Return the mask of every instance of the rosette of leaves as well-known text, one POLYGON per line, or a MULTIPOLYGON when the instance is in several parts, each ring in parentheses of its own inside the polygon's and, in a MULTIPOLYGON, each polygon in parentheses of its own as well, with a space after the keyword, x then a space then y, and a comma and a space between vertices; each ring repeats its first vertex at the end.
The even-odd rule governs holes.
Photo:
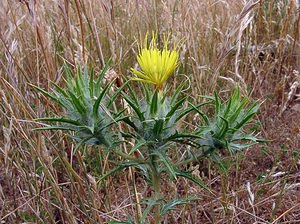
POLYGON ((102 87, 102 82, 105 74, 108 68, 107 64, 102 71, 98 79, 94 80, 94 70, 88 71, 86 67, 83 70, 79 69, 74 79, 67 66, 65 66, 66 80, 65 79, 66 89, 63 88, 54 83, 53 84, 55 88, 51 89, 51 93, 34 85, 35 90, 36 89, 60 105, 59 106, 63 108, 63 115, 59 116, 40 118, 36 119, 39 121, 47 121, 55 124, 40 128, 36 128, 36 130, 66 130, 73 131, 73 135, 70 136, 78 141, 80 146, 82 143, 97 145, 103 145, 108 147, 112 146, 114 142, 111 127, 118 119, 119 115, 115 115, 108 109, 116 97, 117 93, 110 97, 108 97, 108 92, 113 84, 113 82, 111 82, 102 87))
POLYGON ((204 123, 204 126, 200 126, 196 134, 202 139, 198 141, 200 147, 203 151, 203 156, 217 156, 216 151, 222 149, 227 149, 231 155, 238 151, 240 151, 262 141, 254 136, 254 132, 249 131, 249 125, 254 122, 253 116, 257 113, 260 106, 260 102, 249 103, 249 97, 241 97, 239 88, 235 88, 235 89, 230 97, 226 102, 222 102, 219 96, 215 92, 214 97, 209 97, 212 101, 214 105, 214 117, 211 119, 201 111, 197 110, 203 119, 204 123), (244 127, 248 126, 248 128, 244 127))

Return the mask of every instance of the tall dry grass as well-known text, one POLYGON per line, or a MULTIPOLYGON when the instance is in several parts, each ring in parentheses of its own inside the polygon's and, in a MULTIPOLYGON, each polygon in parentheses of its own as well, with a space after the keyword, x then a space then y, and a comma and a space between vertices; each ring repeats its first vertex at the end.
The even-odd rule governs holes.
MULTIPOLYGON (((172 40, 186 39, 181 49, 179 73, 185 75, 173 77, 174 85, 187 77, 191 83, 188 93, 197 102, 202 94, 210 94, 215 90, 220 91, 225 97, 230 89, 236 85, 242 86, 245 94, 265 100, 260 117, 265 138, 274 138, 274 127, 268 123, 281 124, 279 115, 285 108, 290 88, 299 78, 300 63, 299 58, 299 2, 283 0, 234 1, 162 0, 139 1, 129 0, 63 0, 36 1, 32 0, 5 0, 0 2, 0 97, 0 137, 0 223, 102 223, 108 220, 125 220, 128 213, 135 215, 139 209, 134 203, 147 195, 147 189, 139 178, 123 172, 105 182, 97 180, 109 167, 108 158, 97 149, 87 149, 87 154, 73 153, 74 145, 61 132, 35 132, 31 130, 38 125, 32 120, 59 110, 56 106, 32 89, 30 83, 49 90, 51 81, 60 84, 64 74, 62 67, 65 62, 76 72, 76 67, 87 64, 98 72, 110 58, 112 69, 120 79, 129 76, 129 68, 136 65, 137 40, 148 31, 155 30, 160 34, 172 31, 172 40), (132 187, 138 190, 132 196, 132 187)), ((181 180, 175 185, 163 184, 172 194, 195 195, 200 199, 175 211, 165 219, 165 223, 280 223, 298 223, 300 219, 298 160, 296 153, 299 148, 299 122, 297 114, 291 112, 289 120, 283 120, 285 126, 292 129, 275 130, 278 136, 291 132, 287 143, 274 140, 277 145, 267 146, 254 155, 249 152, 236 157, 229 175, 221 174, 206 160, 195 174, 213 189, 215 196, 206 194, 200 189, 181 180), (259 164, 261 156, 271 160, 271 165, 259 164), (253 156, 255 165, 246 163, 253 156), (256 176, 248 169, 248 165, 254 169, 256 176), (289 126, 288 122, 294 122, 294 126, 289 126), (269 146, 278 149, 272 151, 269 146)))

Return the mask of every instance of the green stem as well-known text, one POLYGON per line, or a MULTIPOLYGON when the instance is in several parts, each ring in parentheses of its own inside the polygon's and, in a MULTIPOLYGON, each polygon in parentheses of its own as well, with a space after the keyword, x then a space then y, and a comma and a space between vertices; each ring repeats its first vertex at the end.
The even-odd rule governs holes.
POLYGON ((160 204, 159 200, 161 199, 160 188, 160 174, 158 170, 157 171, 157 166, 156 159, 157 156, 152 155, 151 158, 151 166, 152 176, 152 181, 154 193, 154 197, 157 203, 157 205, 155 205, 155 224, 159 224, 160 222, 160 204))

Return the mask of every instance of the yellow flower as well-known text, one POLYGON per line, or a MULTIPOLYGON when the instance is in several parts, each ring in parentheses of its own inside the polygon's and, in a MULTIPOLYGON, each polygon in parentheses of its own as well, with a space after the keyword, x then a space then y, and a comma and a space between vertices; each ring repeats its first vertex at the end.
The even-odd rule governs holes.
POLYGON ((157 89, 162 90, 163 84, 169 77, 178 65, 178 53, 176 47, 172 50, 168 50, 168 38, 164 37, 164 45, 162 50, 157 48, 156 37, 153 33, 152 39, 148 47, 147 42, 147 34, 144 41, 144 47, 140 46, 139 53, 137 60, 140 67, 142 71, 139 71, 135 69, 131 68, 133 74, 137 75, 137 77, 133 77, 132 80, 139 81, 147 83, 150 83, 155 85, 157 89))

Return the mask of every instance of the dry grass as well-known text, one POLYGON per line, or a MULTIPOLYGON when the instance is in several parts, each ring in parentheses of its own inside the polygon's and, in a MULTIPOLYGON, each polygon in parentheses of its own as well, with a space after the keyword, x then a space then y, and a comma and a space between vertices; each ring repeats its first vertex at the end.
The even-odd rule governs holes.
POLYGON ((35 132, 31 129, 37 126, 33 119, 60 109, 32 89, 29 83, 49 89, 50 80, 61 84, 63 63, 67 62, 73 69, 85 63, 99 71, 108 59, 112 59, 112 68, 121 79, 129 74, 129 68, 135 65, 136 38, 150 30, 156 30, 160 33, 172 32, 172 38, 177 40, 182 38, 186 40, 181 49, 179 73, 185 75, 174 77, 174 86, 186 76, 191 80, 188 92, 195 102, 200 100, 199 96, 217 90, 225 96, 233 86, 239 85, 254 99, 261 99, 265 101, 258 117, 262 125, 262 136, 273 141, 261 147, 255 147, 239 154, 231 161, 226 157, 231 168, 228 175, 221 173, 210 161, 204 161, 194 172, 214 191, 212 195, 180 179, 176 184, 164 183, 162 189, 166 194, 183 196, 190 195, 200 198, 189 205, 180 207, 165 219, 165 223, 300 223, 300 166, 300 127, 299 88, 300 52, 299 31, 300 15, 296 8, 300 1, 270 0, 247 1, 187 0, 152 0, 148 1, 120 0, 64 0, 35 1, 31 0, 3 0, 0 9, 0 98, 0 217, 1 223, 102 223, 108 220, 125 220, 128 214, 137 215, 138 208, 135 204, 137 197, 142 198, 149 196, 149 190, 139 175, 134 178, 126 172, 119 173, 105 182, 96 180, 111 166, 99 149, 89 149, 87 154, 73 153, 73 144, 61 132, 35 132), (133 195, 135 183, 138 191, 133 195))

